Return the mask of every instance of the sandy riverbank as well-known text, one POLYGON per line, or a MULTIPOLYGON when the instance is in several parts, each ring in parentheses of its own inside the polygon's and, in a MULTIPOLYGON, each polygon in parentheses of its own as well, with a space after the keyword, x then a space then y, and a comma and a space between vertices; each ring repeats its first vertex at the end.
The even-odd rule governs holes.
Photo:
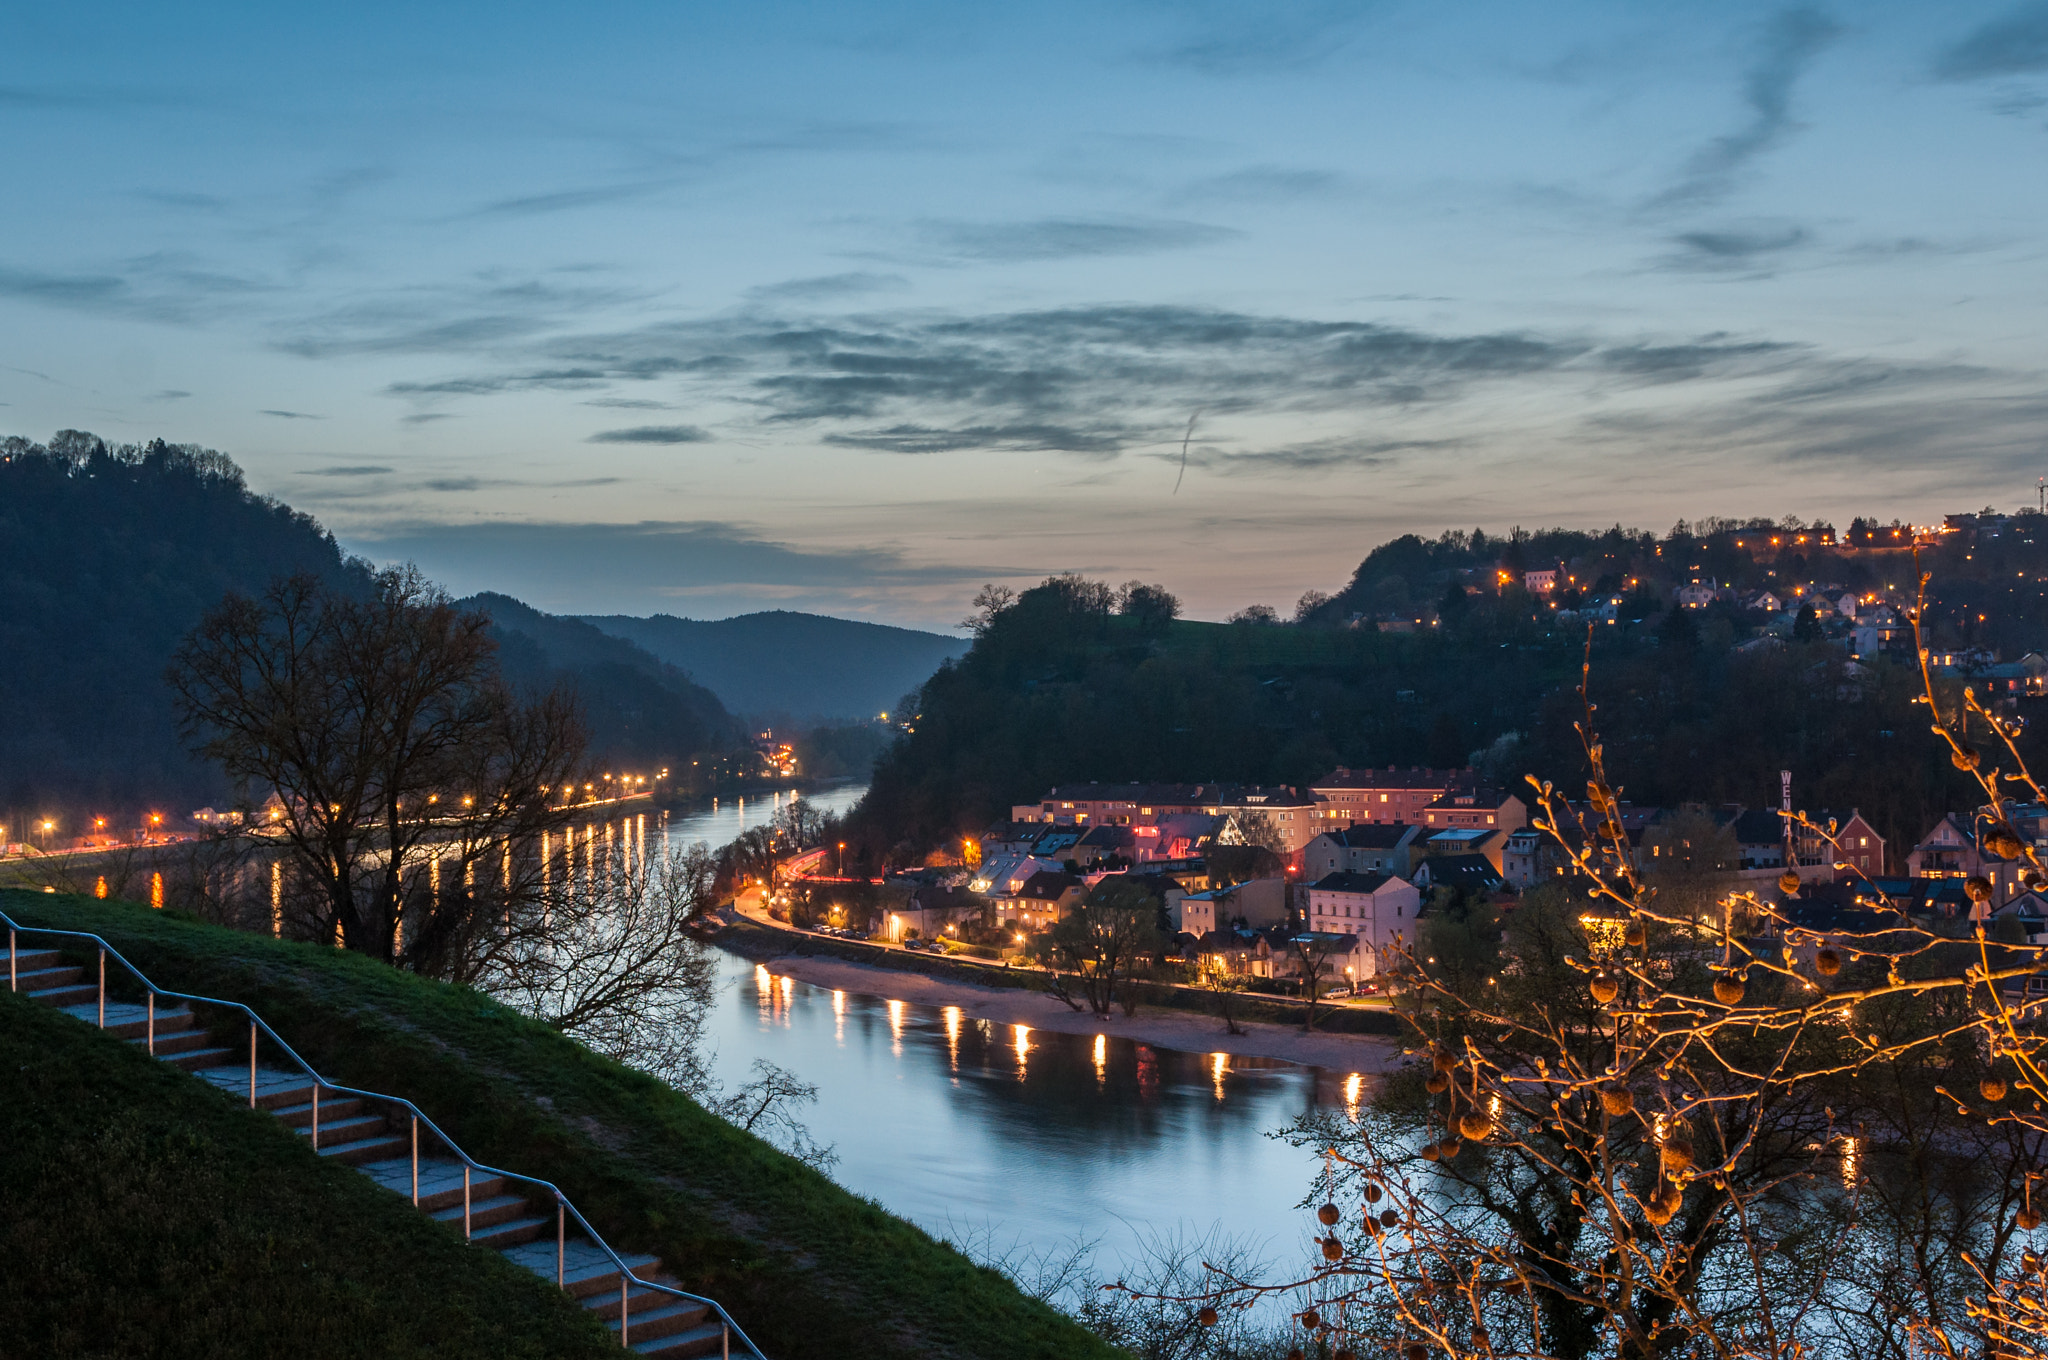
POLYGON ((1086 1011, 1077 1012, 1044 993, 1008 988, 991 988, 820 956, 790 954, 761 963, 770 973, 817 986, 934 1007, 957 1006, 968 1017, 1062 1033, 1107 1034, 1178 1051, 1272 1058, 1349 1073, 1376 1074, 1400 1065, 1400 1044, 1384 1037, 1307 1033, 1290 1026, 1241 1022, 1244 1034, 1232 1037, 1217 1018, 1145 1007, 1128 1019, 1119 1012, 1105 1021, 1086 1011))

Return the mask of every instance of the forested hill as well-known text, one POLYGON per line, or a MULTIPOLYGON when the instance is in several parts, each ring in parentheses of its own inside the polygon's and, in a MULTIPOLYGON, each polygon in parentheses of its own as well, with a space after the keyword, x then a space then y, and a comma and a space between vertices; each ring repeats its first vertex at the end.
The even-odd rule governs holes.
POLYGON ((695 754, 745 749, 746 731, 713 694, 681 671, 630 642, 608 634, 579 619, 545 614, 508 596, 486 593, 458 602, 465 608, 481 609, 491 616, 505 674, 513 683, 542 689, 564 679, 577 688, 592 737, 591 756, 602 764, 645 770, 661 767, 686 768, 695 754))
POLYGON ((0 810, 14 837, 31 814, 89 807, 111 814, 168 799, 177 813, 226 797, 218 774, 188 757, 178 734, 163 671, 179 639, 232 588, 251 593, 279 575, 308 571, 330 581, 367 583, 367 567, 350 561, 312 518, 247 490, 240 470, 223 455, 185 445, 109 446, 92 436, 66 430, 45 446, 14 438, 0 440, 0 810))
MULTIPOLYGON (((248 490, 240 470, 224 455, 184 444, 109 445, 91 435, 67 430, 43 445, 16 438, 0 439, 0 822, 15 839, 33 816, 57 815, 64 835, 78 834, 84 815, 107 815, 119 829, 150 808, 176 817, 232 796, 216 770, 188 756, 163 674, 180 639, 232 589, 253 595, 279 577, 306 571, 345 590, 370 588, 369 564, 348 557, 313 518, 248 490)), ((745 732, 715 696, 647 653, 576 621, 543 615, 501 595, 466 602, 493 613, 506 676, 519 684, 573 683, 585 708, 595 757, 624 765, 688 767, 690 756, 743 749, 745 732)))
MULTIPOLYGON (((1311 624, 1209 624, 1115 613, 1106 587, 1067 577, 1030 590, 989 618, 970 652, 926 684, 913 730, 884 756, 852 827, 871 860, 917 854, 984 825, 1058 781, 1234 781, 1306 784, 1338 765, 1477 765, 1486 776, 1517 785, 1530 772, 1568 785, 1585 775, 1574 726, 1586 626, 1558 626, 1519 592, 1473 597, 1434 626, 1407 633, 1311 624)), ((1799 638, 1742 651, 1748 633, 1714 611, 1654 611, 1639 621, 1593 626, 1593 689, 1610 769, 1634 802, 1775 804, 1777 771, 1790 768, 1801 807, 1861 807, 1895 846, 1910 847, 1942 813, 1971 800, 1911 703, 1916 676, 1910 665, 1879 659, 1853 669, 1841 645, 1799 638)))
POLYGON ((916 630, 789 611, 768 611, 713 621, 673 617, 586 616, 584 620, 613 635, 630 640, 662 660, 684 669, 735 712, 769 721, 867 720, 893 708, 901 697, 917 689, 946 660, 967 650, 964 640, 916 630))

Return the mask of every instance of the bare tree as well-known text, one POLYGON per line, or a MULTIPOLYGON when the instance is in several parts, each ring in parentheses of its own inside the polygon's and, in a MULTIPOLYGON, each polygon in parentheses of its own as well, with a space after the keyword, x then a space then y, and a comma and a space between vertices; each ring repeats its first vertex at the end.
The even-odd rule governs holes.
POLYGON ((1114 874, 1100 882, 1080 905, 1053 926, 1048 941, 1054 958, 1078 974, 1082 990, 1094 1014, 1107 1018, 1113 1006, 1121 1003, 1127 1015, 1134 1013, 1137 1004, 1129 985, 1131 971, 1158 950, 1157 900, 1143 885, 1114 874))
POLYGON ((255 828, 287 847, 298 881, 310 890, 307 911, 314 934, 405 967, 466 981, 475 969, 480 940, 525 890, 508 870, 509 851, 562 824, 568 815, 558 803, 573 783, 583 752, 584 728, 566 690, 523 701, 500 680, 486 615, 462 611, 410 567, 378 573, 368 598, 344 597, 306 575, 277 581, 258 598, 231 595, 184 641, 169 674, 185 729, 198 751, 218 761, 243 791, 255 828))
POLYGON ((546 887, 514 908, 491 936, 492 946, 479 960, 476 986, 602 1052, 695 1093, 704 1090, 709 1080, 702 1049, 704 1026, 715 1001, 716 963, 708 947, 695 938, 690 927, 713 903, 715 861, 702 842, 641 859, 620 850, 580 877, 563 868, 545 876, 546 887))
POLYGON ((755 1059, 750 1068, 754 1078, 731 1094, 721 1094, 713 1083, 693 1093, 714 1113, 743 1130, 761 1138, 817 1170, 828 1172, 839 1158, 832 1146, 817 1144, 796 1110, 816 1102, 819 1088, 767 1059, 755 1059))
POLYGON ((1288 942, 1288 950, 1293 956, 1301 977, 1301 996, 1304 1002, 1304 1031, 1313 1030, 1323 990, 1323 978, 1340 937, 1329 933, 1304 931, 1291 937, 1288 942))

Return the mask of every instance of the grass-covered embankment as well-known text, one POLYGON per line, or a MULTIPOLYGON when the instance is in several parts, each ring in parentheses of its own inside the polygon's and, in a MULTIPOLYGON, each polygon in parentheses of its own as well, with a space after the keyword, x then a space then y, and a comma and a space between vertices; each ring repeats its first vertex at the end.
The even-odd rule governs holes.
POLYGON ((178 1070, 0 986, 0 1232, 0 1356, 270 1357, 587 1356, 592 1360, 617 1353, 602 1325, 549 1284, 489 1251, 475 1249, 355 1171, 320 1159, 269 1114, 249 1111, 178 1070))
POLYGON ((343 951, 227 931, 115 901, 12 892, 0 894, 0 907, 25 923, 99 932, 163 986, 247 1002, 334 1081, 411 1097, 481 1161, 555 1181, 618 1249, 658 1253, 688 1288, 719 1298, 774 1360, 814 1357, 1039 1357, 1081 1360, 1114 1352, 1071 1320, 1020 1293, 1010 1282, 767 1145, 727 1125, 663 1083, 615 1063, 473 992, 420 979, 343 951))

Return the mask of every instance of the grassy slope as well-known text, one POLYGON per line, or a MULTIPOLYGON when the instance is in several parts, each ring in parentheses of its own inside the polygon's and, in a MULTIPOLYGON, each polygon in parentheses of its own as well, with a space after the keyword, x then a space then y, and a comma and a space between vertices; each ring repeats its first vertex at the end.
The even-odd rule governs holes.
POLYGON ((862 1356, 1057 1357, 1077 1359, 1114 1354, 1090 1333, 914 1227, 717 1119, 674 1090, 584 1048, 471 992, 425 981, 339 951, 220 930, 115 901, 11 892, 0 894, 0 908, 26 923, 101 933, 161 985, 250 1003, 331 1080, 411 1096, 479 1160, 556 1181, 617 1248, 659 1253, 689 1287, 719 1298, 775 1360, 862 1356))
POLYGON ((352 1170, 319 1159, 270 1115, 253 1112, 137 1050, 0 987, 0 1142, 8 1169, 0 1186, 0 1356, 409 1357, 435 1355, 604 1356, 617 1353, 600 1325, 547 1283, 488 1251, 476 1250, 352 1170))

